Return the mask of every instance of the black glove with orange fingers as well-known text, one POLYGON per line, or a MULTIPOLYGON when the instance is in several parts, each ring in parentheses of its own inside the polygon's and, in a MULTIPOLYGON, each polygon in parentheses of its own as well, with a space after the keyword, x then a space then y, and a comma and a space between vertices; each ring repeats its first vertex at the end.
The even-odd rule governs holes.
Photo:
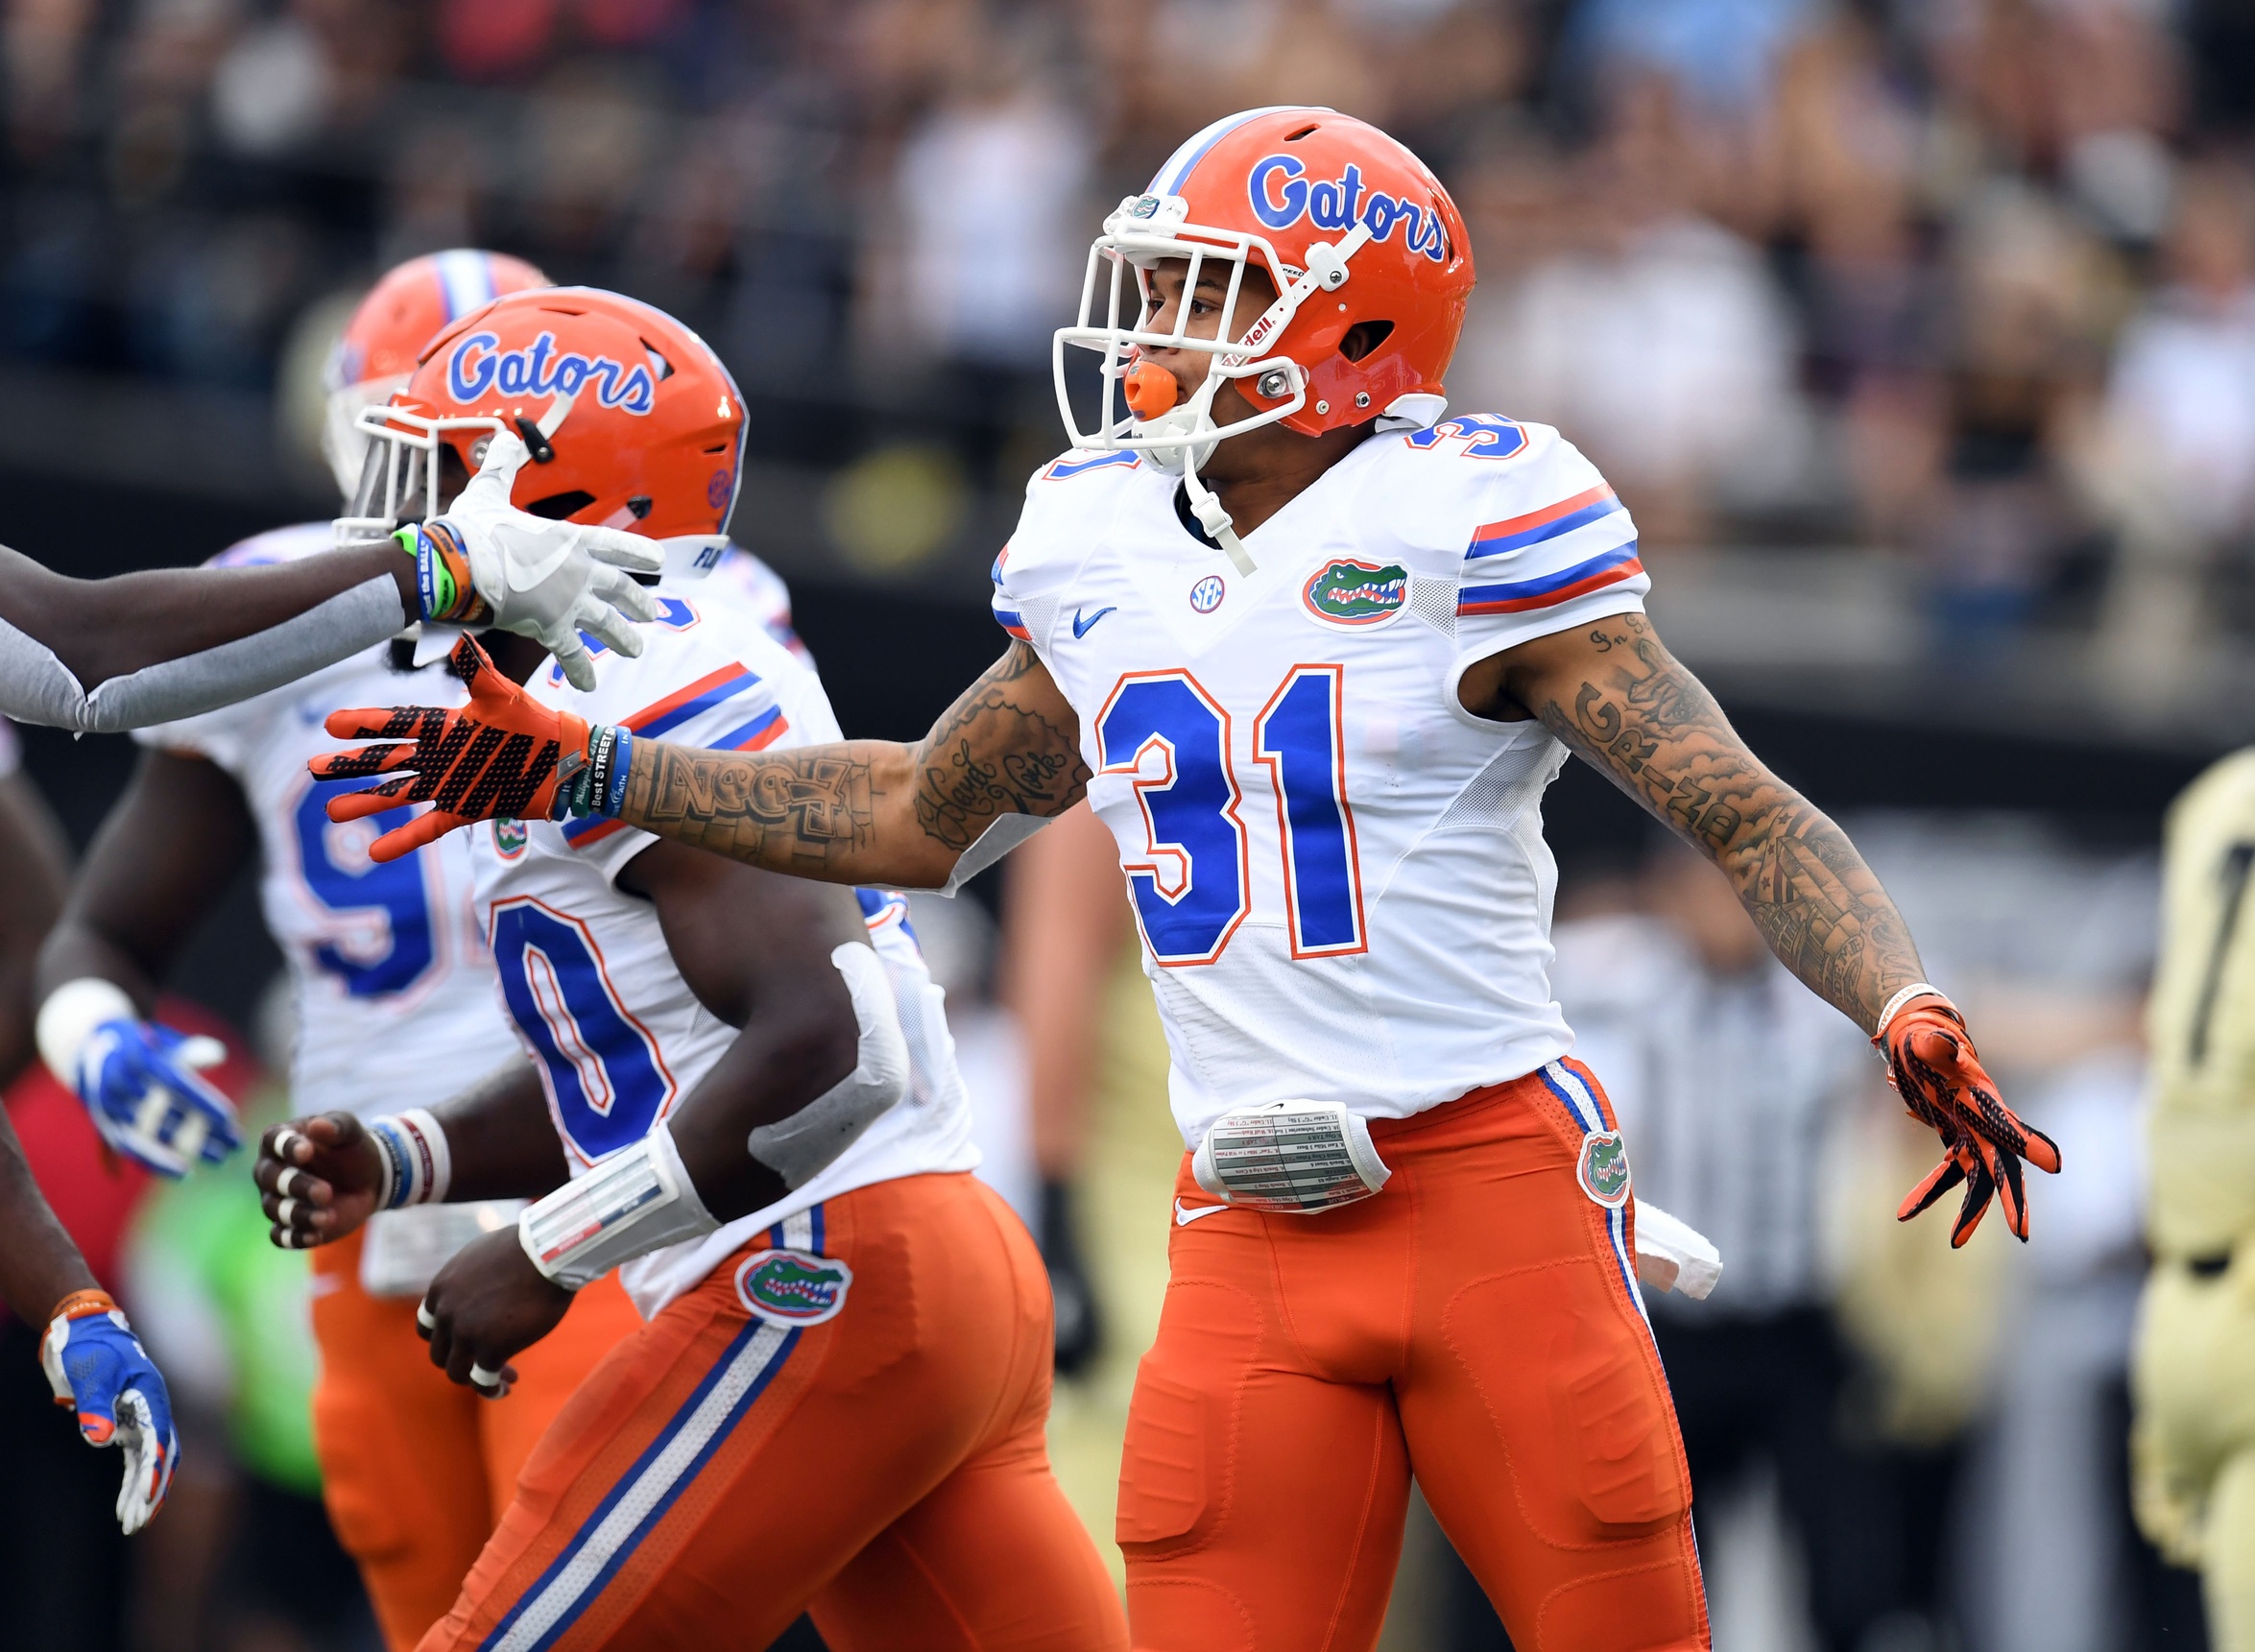
POLYGON ((2029 1233, 2022 1160, 2051 1174, 2062 1167, 2057 1146, 2044 1134, 2024 1123, 2002 1100, 1996 1085, 1981 1065, 1961 1016, 1947 997, 1922 983, 1892 999, 1872 1041, 1888 1061, 1889 1080, 1913 1116, 1936 1129, 1946 1149, 1942 1162, 1913 1188, 1899 1207, 1898 1220, 1908 1221, 1962 1183, 1967 1189, 1952 1229, 1953 1249, 1966 1244, 1994 1197, 2001 1201, 2010 1231, 2025 1243, 2029 1233))
POLYGON ((326 805, 329 819, 343 823, 419 802, 436 805, 373 841, 369 853, 377 862, 393 861, 466 825, 488 818, 546 819, 556 812, 559 786, 569 784, 587 767, 591 725, 580 717, 543 706, 500 673, 474 639, 465 635, 449 656, 449 667, 469 688, 468 705, 454 708, 420 706, 345 709, 329 714, 324 727, 333 737, 382 742, 312 757, 307 768, 320 779, 344 779, 388 775, 396 777, 369 788, 333 797, 326 805))

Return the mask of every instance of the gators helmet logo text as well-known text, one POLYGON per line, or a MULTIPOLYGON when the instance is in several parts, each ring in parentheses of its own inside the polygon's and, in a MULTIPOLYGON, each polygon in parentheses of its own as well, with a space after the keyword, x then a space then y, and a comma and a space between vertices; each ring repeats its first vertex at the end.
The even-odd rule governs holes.
POLYGON ((1381 625, 1395 618, 1406 605, 1408 578, 1406 569, 1399 564, 1376 564, 1355 560, 1334 560, 1325 564, 1304 585, 1303 605, 1319 618, 1339 625, 1364 627, 1381 625))
POLYGON ((497 334, 480 330, 459 341, 448 361, 445 378, 447 392, 457 403, 476 404, 494 389, 506 397, 575 395, 592 382, 599 405, 635 415, 649 415, 655 403, 655 377, 646 362, 627 366, 606 355, 589 356, 576 351, 558 352, 555 334, 543 330, 530 347, 500 351, 497 334))
POLYGON ((842 1310, 852 1282, 852 1270, 842 1261, 803 1252, 769 1250, 754 1254, 738 1266, 734 1281, 739 1300, 753 1316, 794 1328, 830 1321, 842 1310))
POLYGON ((1576 1176, 1584 1191, 1593 1201, 1609 1209, 1620 1209, 1627 1201, 1631 1186, 1631 1175, 1624 1143, 1619 1131, 1592 1132, 1585 1136, 1576 1162, 1576 1176))

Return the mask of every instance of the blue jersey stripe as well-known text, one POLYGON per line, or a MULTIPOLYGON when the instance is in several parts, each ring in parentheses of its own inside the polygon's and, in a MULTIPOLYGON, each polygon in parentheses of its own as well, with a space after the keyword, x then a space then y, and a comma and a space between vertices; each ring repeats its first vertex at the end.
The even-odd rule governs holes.
POLYGON ((1633 540, 1554 573, 1526 580, 1459 587, 1459 605, 1521 600, 1551 594, 1639 557, 1639 541, 1633 540))
MULTIPOLYGON (((1467 561, 1508 553, 1549 540, 1624 510, 1618 497, 1607 496, 1567 514, 1519 530, 1490 536, 1485 528, 1475 535, 1467 551, 1467 561)), ((1511 523, 1496 524, 1508 529, 1511 523)))

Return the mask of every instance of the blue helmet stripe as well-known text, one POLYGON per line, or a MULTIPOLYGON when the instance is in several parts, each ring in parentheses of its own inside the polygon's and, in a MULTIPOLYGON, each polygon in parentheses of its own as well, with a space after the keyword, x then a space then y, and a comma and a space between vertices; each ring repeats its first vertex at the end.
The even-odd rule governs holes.
POLYGON ((1305 107, 1312 113, 1332 113, 1327 108, 1306 106, 1269 106, 1240 112, 1215 121, 1185 142, 1168 159, 1154 177, 1148 193, 1155 195, 1179 195, 1195 166, 1217 142, 1242 125, 1261 116, 1305 107))

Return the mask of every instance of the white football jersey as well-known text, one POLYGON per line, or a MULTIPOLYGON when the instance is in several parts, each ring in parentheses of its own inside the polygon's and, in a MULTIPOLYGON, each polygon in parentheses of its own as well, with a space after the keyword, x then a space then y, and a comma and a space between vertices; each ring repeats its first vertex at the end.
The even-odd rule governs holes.
MULTIPOLYGON (((330 797, 367 782, 313 780, 306 760, 340 744, 323 728, 327 713, 341 708, 414 704, 460 705, 466 692, 441 662, 411 673, 393 670, 385 644, 236 706, 134 733, 146 745, 202 755, 225 769, 241 786, 261 839, 263 917, 291 966, 298 1014, 291 1083, 294 1107, 300 1113, 342 1109, 365 1115, 436 1104, 519 1053, 495 998, 492 962, 470 906, 470 851, 460 832, 402 860, 379 866, 367 853, 372 839, 412 817, 410 806, 353 823, 330 823, 323 807, 330 797)), ((222 566, 290 562, 332 548, 330 524, 319 522, 279 529, 247 539, 213 560, 222 566)))
MULTIPOLYGON (((476 905, 520 1040, 537 1062, 573 1174, 644 1137, 702 1079, 738 1035, 698 1001, 676 969, 653 903, 616 889, 619 871, 657 840, 620 822, 590 820, 485 823, 458 835, 475 841, 476 905)), ((659 587, 660 619, 645 630, 646 652, 636 660, 597 650, 598 689, 575 692, 551 663, 533 683, 544 701, 594 722, 621 723, 639 734, 709 749, 755 751, 841 738, 821 684, 733 594, 690 582, 659 587)), ((870 940, 893 981, 912 1060, 912 1091, 823 1173, 782 1200, 707 1235, 628 1262, 619 1277, 646 1318, 697 1282, 760 1231, 822 1201, 870 1184, 914 1173, 974 1169, 970 1115, 938 988, 927 973, 899 894, 858 890, 870 940)))
POLYGON ((1489 723, 1461 709, 1455 688, 1466 665, 1523 641, 1640 608, 1647 586, 1629 515, 1591 464, 1550 427, 1471 415, 1369 439, 1243 541, 1259 567, 1250 577, 1195 534, 1177 503, 1178 479, 1133 453, 1069 452, 1035 474, 1019 526, 995 567, 995 610, 1006 632, 1032 644, 1077 713, 1092 807, 1116 836, 1172 1054, 1172 1108, 1187 1144, 1228 1108, 1281 1098, 1336 1100, 1370 1117, 1404 1117, 1478 1087, 1523 1075, 1569 1052, 1572 1039, 1547 982, 1555 866, 1541 833, 1540 798, 1567 754, 1539 722, 1489 723))

